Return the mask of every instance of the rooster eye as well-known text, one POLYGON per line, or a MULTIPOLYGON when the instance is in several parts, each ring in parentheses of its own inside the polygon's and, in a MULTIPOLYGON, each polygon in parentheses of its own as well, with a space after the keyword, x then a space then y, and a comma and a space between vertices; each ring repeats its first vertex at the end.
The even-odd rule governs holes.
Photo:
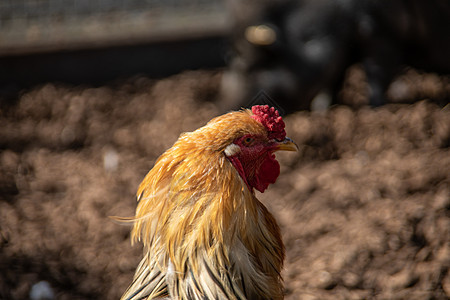
POLYGON ((253 138, 249 137, 248 137, 244 139, 244 143, 245 145, 249 145, 255 140, 253 138))

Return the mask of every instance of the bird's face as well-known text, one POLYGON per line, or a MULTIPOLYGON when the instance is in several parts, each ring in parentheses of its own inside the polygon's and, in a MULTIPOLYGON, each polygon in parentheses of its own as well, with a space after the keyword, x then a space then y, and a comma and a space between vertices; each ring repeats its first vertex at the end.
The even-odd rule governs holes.
POLYGON ((280 167, 278 162, 276 161, 274 152, 279 150, 290 151, 297 151, 297 145, 287 137, 282 140, 270 139, 267 136, 247 134, 238 138, 225 149, 225 154, 250 189, 254 188, 262 193, 268 186, 268 185, 275 182, 280 173, 280 167))

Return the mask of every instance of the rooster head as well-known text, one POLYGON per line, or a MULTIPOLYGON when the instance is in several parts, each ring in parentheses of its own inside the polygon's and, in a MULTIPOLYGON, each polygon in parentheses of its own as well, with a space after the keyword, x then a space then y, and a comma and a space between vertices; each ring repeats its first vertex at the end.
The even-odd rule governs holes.
POLYGON ((280 173, 280 167, 278 162, 276 161, 274 152, 281 150, 288 151, 297 151, 297 145, 290 139, 286 137, 284 122, 276 109, 267 105, 263 106, 252 106, 251 112, 247 110, 247 124, 255 127, 244 132, 236 133, 237 137, 224 148, 224 153, 227 158, 233 165, 250 190, 255 189, 263 193, 268 186, 275 182, 280 173))

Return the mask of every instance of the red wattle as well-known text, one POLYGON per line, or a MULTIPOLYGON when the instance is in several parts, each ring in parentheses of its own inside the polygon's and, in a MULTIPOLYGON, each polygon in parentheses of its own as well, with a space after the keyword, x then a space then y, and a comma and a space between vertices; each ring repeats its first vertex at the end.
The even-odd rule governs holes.
POLYGON ((254 187, 256 189, 261 193, 265 191, 269 185, 275 183, 276 180, 280 173, 280 165, 276 160, 274 154, 267 154, 267 156, 264 160, 260 167, 257 171, 253 179, 249 181, 250 186, 254 187))

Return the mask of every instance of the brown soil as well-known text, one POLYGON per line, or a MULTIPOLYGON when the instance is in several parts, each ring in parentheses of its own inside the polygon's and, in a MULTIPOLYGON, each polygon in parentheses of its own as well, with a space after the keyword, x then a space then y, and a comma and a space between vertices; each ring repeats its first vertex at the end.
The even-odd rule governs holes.
MULTIPOLYGON (((134 78, 124 83, 94 88, 48 84, 25 92, 12 104, 2 103, 0 116, 0 299, 27 299, 32 285, 44 280, 50 284, 58 299, 117 299, 129 284, 142 253, 141 245, 130 246, 130 227, 115 223, 108 216, 132 216, 136 205, 134 195, 138 185, 157 157, 175 141, 181 132, 195 129, 219 113, 212 100, 218 95, 221 71, 191 71, 161 80, 134 78)), ((286 117, 288 135, 300 145, 299 153, 280 153, 282 172, 277 183, 258 196, 274 214, 282 228, 287 254, 284 274, 287 299, 447 299, 450 295, 450 151, 450 111, 431 101, 424 100, 411 104, 392 104, 376 109, 361 106, 365 96, 360 81, 364 80, 357 68, 350 75, 342 97, 354 106, 338 106, 326 112, 300 112, 286 117)), ((449 100, 449 79, 410 71, 391 88, 390 97, 397 102, 422 99, 449 100)))

